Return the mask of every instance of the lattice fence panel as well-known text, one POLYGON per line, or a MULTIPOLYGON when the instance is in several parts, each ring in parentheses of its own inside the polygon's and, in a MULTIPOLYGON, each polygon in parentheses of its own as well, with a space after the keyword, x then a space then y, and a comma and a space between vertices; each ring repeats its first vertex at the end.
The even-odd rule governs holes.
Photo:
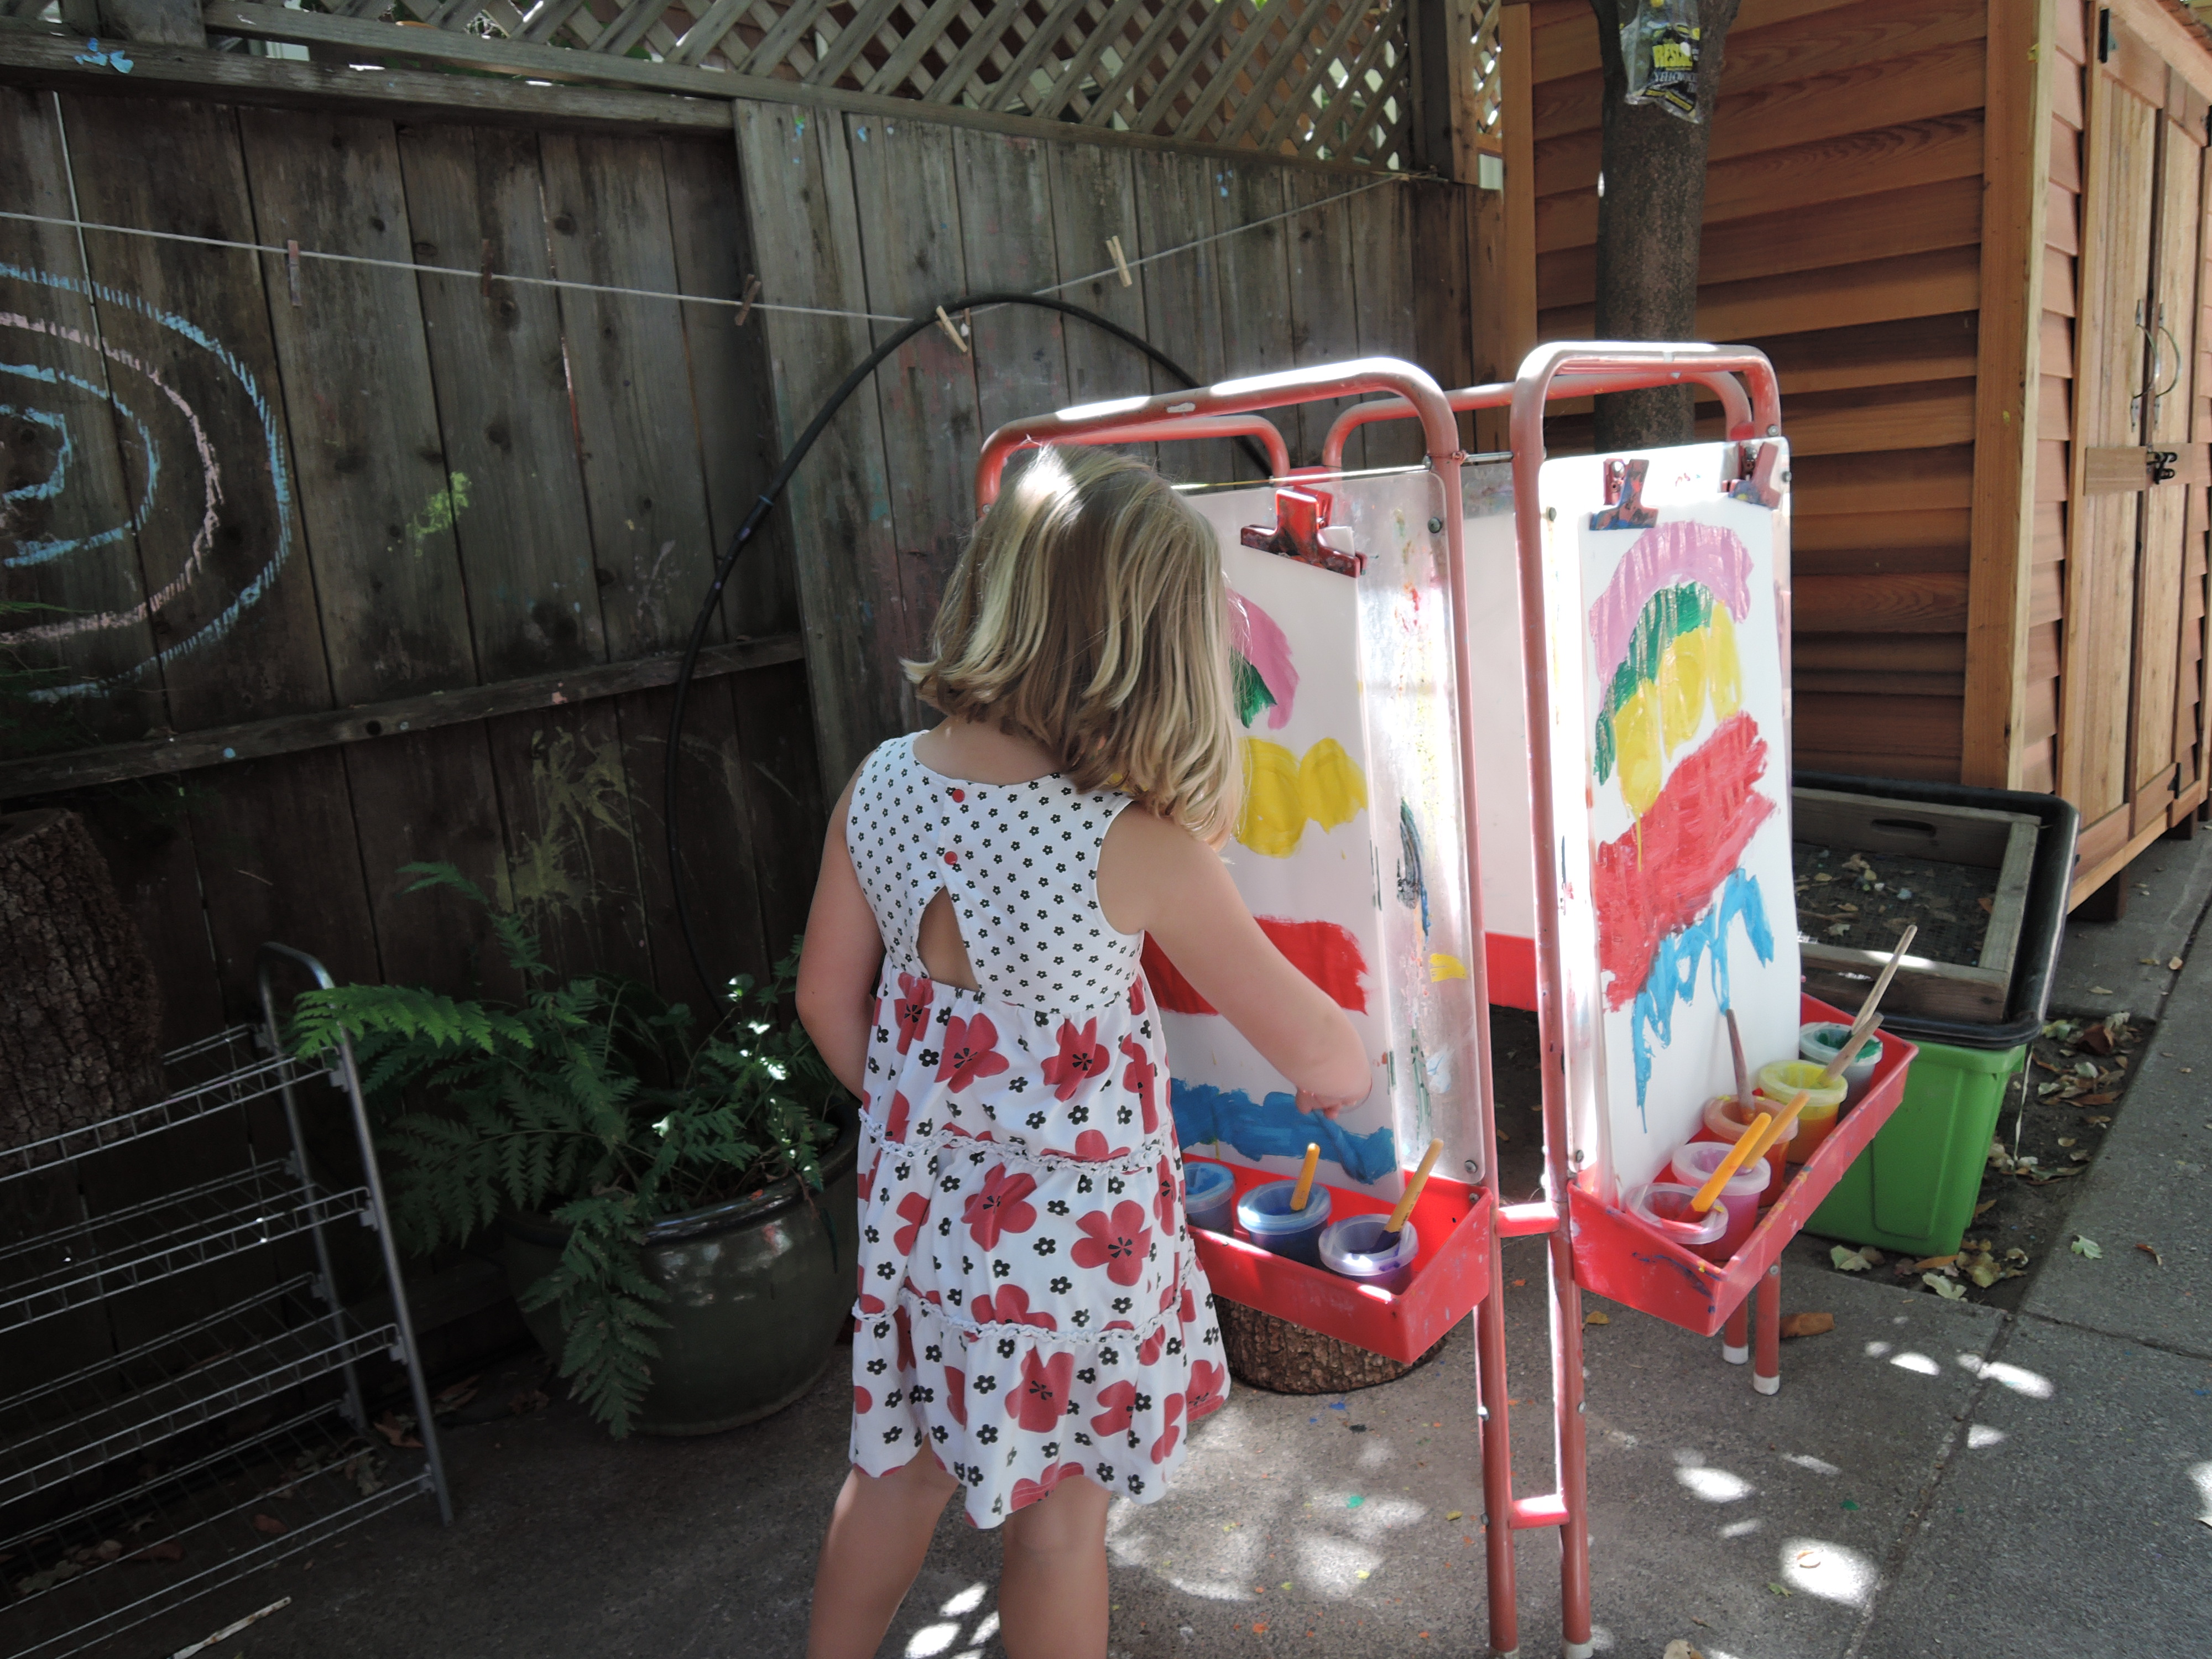
MULTIPOLYGON (((323 0, 326 14, 689 67, 1147 134, 1203 145, 1244 148, 1397 170, 1413 166, 1409 0, 323 0)), ((1494 61, 1498 0, 1480 0, 1477 38, 1494 61)))

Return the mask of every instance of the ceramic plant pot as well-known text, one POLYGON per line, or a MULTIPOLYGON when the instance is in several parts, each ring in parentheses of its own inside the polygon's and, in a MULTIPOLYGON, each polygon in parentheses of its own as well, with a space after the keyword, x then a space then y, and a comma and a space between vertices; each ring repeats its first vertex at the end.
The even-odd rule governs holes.
MULTIPOLYGON (((752 1422, 794 1402, 811 1389, 836 1353, 839 1334, 850 1317, 856 1266, 858 1121, 848 1104, 838 1139, 822 1159, 824 1189, 805 1195, 791 1178, 732 1200, 661 1219, 647 1229, 645 1271, 669 1296, 653 1310, 669 1326, 652 1333, 660 1349, 652 1383, 632 1424, 638 1432, 672 1437, 711 1433, 752 1422)), ((570 1229, 543 1215, 512 1215, 503 1218, 503 1256, 508 1283, 517 1296, 556 1267, 570 1229)), ((557 1360, 564 1342, 556 1310, 549 1306, 524 1316, 544 1352, 557 1360)))

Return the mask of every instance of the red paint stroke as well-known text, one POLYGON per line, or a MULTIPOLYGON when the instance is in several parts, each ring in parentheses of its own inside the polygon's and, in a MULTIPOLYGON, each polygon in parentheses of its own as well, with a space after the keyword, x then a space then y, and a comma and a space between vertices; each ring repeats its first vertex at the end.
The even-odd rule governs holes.
POLYGON ((1591 637, 1596 647, 1598 678, 1605 685, 1626 653, 1644 605, 1655 593, 1681 582, 1700 582, 1741 621, 1747 617, 1753 560, 1740 537, 1723 526, 1680 520, 1659 525, 1640 535, 1622 558, 1589 614, 1591 637))
MULTIPOLYGON (((1303 921, 1263 917, 1257 919, 1262 931, 1300 971, 1346 1011, 1366 1012, 1366 966, 1354 935, 1337 923, 1323 921, 1303 921)), ((1166 1011, 1188 1015, 1215 1015, 1219 1012, 1202 997, 1147 934, 1142 951, 1142 966, 1156 1001, 1166 1011)))
POLYGON ((1627 1005, 1643 988, 1659 941, 1701 915, 1774 805, 1753 787, 1765 770, 1766 746, 1749 714, 1741 712, 1719 726, 1706 742, 1678 763, 1650 810, 1637 826, 1598 849, 1593 885, 1599 927, 1600 965, 1610 976, 1606 999, 1614 1010, 1627 1005))

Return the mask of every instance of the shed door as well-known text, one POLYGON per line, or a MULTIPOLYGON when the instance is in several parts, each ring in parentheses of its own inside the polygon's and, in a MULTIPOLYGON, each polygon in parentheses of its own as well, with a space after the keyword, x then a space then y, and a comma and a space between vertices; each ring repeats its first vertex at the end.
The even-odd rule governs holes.
POLYGON ((2074 532, 2066 584, 2059 788, 2081 808, 2083 825, 2076 899, 2101 884, 2134 849, 2200 799, 2206 464, 2201 434, 2194 433, 2204 201, 2205 102, 2142 42, 2112 25, 2091 94, 2074 433, 2074 532))

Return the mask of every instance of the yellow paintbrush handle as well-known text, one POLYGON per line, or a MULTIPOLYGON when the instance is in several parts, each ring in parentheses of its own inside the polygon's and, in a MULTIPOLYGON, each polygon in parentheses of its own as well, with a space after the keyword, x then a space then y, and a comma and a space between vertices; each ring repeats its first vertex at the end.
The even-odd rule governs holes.
POLYGON ((1302 1212, 1306 1207, 1315 1178, 1319 1158, 1318 1143, 1309 1143, 1305 1152, 1303 1166, 1293 1192, 1290 1206, 1292 1211, 1302 1212))
POLYGON ((1746 1139, 1757 1139, 1751 1157, 1765 1156, 1773 1144, 1790 1130, 1809 1098, 1808 1091, 1800 1091, 1785 1110, 1761 1136, 1747 1133, 1746 1139))
POLYGON ((1771 1121, 1767 1114, 1760 1113, 1728 1155, 1692 1198, 1691 1206, 1694 1213, 1704 1214, 1711 1209, 1727 1183, 1752 1155, 1754 1142, 1767 1127, 1771 1121))
POLYGON ((1443 1149, 1441 1138, 1431 1141, 1423 1158, 1401 1200, 1390 1213, 1386 1232, 1395 1234, 1402 1231, 1443 1149))

